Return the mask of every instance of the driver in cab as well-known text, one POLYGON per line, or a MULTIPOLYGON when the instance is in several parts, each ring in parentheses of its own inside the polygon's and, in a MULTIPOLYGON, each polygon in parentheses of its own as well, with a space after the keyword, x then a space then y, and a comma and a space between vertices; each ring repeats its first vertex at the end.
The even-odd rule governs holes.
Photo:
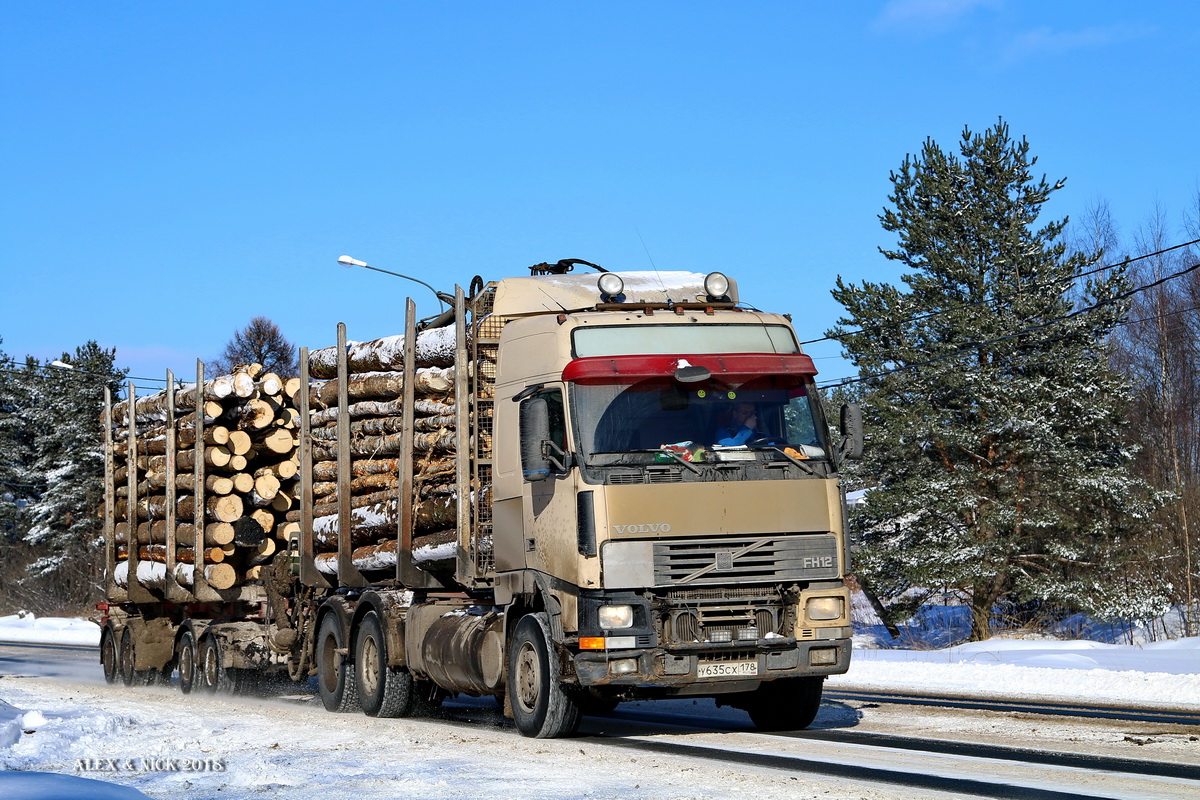
POLYGON ((729 413, 729 426, 717 428, 715 445, 723 446, 740 446, 755 437, 755 430, 757 426, 757 412, 755 407, 752 403, 740 402, 734 404, 729 413))

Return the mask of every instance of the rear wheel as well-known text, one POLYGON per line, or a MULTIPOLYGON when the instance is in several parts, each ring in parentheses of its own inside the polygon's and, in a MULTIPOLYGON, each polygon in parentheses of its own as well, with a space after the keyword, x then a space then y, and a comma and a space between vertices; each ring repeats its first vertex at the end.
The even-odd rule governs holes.
POLYGON ((536 738, 555 738, 572 735, 578 727, 581 717, 580 709, 559 679, 559 666, 557 656, 552 650, 547 617, 543 612, 522 617, 517 625, 509 655, 507 691, 510 697, 514 720, 519 731, 524 735, 536 738))
POLYGON ((336 614, 329 613, 325 616, 319 627, 317 641, 318 692, 326 710, 337 712, 352 712, 360 708, 356 686, 355 671, 345 656, 346 650, 345 633, 336 614))
POLYGON ((769 731, 805 729, 812 723, 820 707, 823 689, 824 677, 804 677, 778 680, 764 683, 755 691, 748 694, 740 705, 748 712, 751 719, 759 729, 769 731))
POLYGON ((106 684, 115 684, 119 675, 119 661, 117 637, 111 627, 106 627, 103 632, 100 648, 100 659, 106 684))
POLYGON ((210 635, 202 638, 197 652, 196 667, 196 679, 193 683, 206 693, 236 694, 239 688, 240 671, 227 665, 228 659, 218 637, 210 635))
POLYGON ((122 632, 117 661, 120 677, 125 686, 132 686, 139 682, 139 676, 134 668, 134 646, 131 628, 127 627, 122 632))
POLYGON ((191 693, 196 684, 197 672, 197 655, 195 641, 192 631, 185 629, 182 633, 176 647, 176 658, 179 674, 179 687, 184 694, 191 693))
POLYGON ((355 669, 358 698, 364 712, 371 717, 411 717, 417 706, 414 678, 405 667, 389 667, 387 645, 378 616, 375 612, 368 612, 359 623, 355 639, 355 669))

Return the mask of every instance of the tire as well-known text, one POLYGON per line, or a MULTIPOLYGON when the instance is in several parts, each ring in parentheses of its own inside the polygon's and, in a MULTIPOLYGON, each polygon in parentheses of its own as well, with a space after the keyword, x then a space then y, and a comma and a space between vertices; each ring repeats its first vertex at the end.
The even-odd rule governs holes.
POLYGON ((104 676, 106 683, 111 685, 117 682, 119 674, 119 660, 117 638, 111 627, 106 627, 102 635, 100 650, 100 658, 104 676))
POLYGON ((556 738, 569 736, 577 730, 582 715, 572 696, 559 680, 559 664, 550 642, 548 619, 545 613, 536 613, 521 618, 517 625, 509 653, 507 692, 510 697, 514 720, 518 729, 523 735, 535 738, 556 738))
POLYGON ((317 641, 318 693, 325 708, 330 711, 341 713, 352 712, 360 709, 356 684, 356 675, 351 662, 336 651, 346 648, 345 633, 336 614, 331 613, 325 615, 319 627, 317 641))
POLYGON ((237 669, 227 666, 228 660, 218 637, 209 635, 202 638, 197 653, 195 686, 205 693, 234 695, 238 693, 240 684, 240 674, 237 669))
POLYGON ((122 683, 126 686, 133 686, 139 682, 139 677, 134 668, 134 648, 131 628, 127 627, 122 631, 120 645, 118 651, 117 664, 122 683))
POLYGON ((179 687, 182 693, 190 694, 197 685, 197 653, 194 636, 191 630, 185 629, 182 633, 176 648, 176 658, 179 674, 179 687))
POLYGON ((413 714, 417 706, 414 678, 407 668, 388 667, 387 646, 378 615, 374 612, 368 612, 359 622, 355 638, 355 658, 353 667, 356 674, 357 695, 362 709, 368 716, 388 718, 407 717, 413 714))
POLYGON ((764 731, 801 730, 808 727, 813 721, 820 708, 824 677, 804 677, 778 680, 764 683, 754 692, 749 693, 742 704, 757 728, 764 731))

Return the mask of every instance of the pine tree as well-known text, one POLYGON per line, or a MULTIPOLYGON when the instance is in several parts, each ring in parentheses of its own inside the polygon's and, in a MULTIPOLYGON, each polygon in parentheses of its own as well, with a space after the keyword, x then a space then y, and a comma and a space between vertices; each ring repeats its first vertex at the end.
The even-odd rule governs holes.
POLYGON ((897 234, 897 246, 882 255, 907 267, 903 289, 883 284, 848 285, 839 277, 834 295, 848 313, 829 334, 839 339, 858 368, 866 389, 863 401, 869 448, 861 469, 876 484, 865 507, 852 517, 852 530, 862 543, 858 566, 882 594, 897 595, 909 588, 957 592, 972 609, 972 639, 987 638, 997 602, 1047 602, 1112 618, 1152 614, 1162 607, 1164 592, 1149 570, 1139 570, 1131 539, 1146 526, 1153 506, 1146 487, 1130 476, 1124 410, 1129 388, 1109 367, 1105 341, 1128 307, 1118 296, 1129 287, 1120 270, 1084 284, 1083 303, 1097 308, 1065 320, 1078 273, 1095 262, 1097 255, 1068 251, 1061 239, 1066 220, 1037 223, 1042 207, 1063 184, 1034 178, 1028 142, 1012 140, 1003 120, 979 135, 965 129, 957 156, 929 140, 890 177, 894 188, 880 219, 885 230, 897 234))
POLYGON ((253 318, 245 327, 235 332, 227 344, 221 356, 211 364, 213 374, 228 373, 237 367, 254 363, 262 364, 265 370, 284 376, 298 375, 298 366, 296 348, 282 333, 276 324, 264 315, 253 318))
POLYGON ((24 536, 28 526, 26 509, 29 503, 37 498, 42 488, 41 482, 32 471, 34 452, 32 432, 28 423, 29 399, 29 370, 24 368, 0 350, 0 541, 10 543, 24 536))
POLYGON ((125 372, 114 367, 115 350, 102 348, 91 340, 71 354, 64 353, 60 360, 67 368, 43 368, 36 383, 28 419, 35 436, 35 472, 43 477, 45 489, 32 507, 30 528, 25 538, 40 554, 30 569, 33 575, 61 581, 60 591, 79 597, 85 592, 92 562, 100 543, 100 508, 103 497, 103 460, 101 415, 105 385, 115 393, 125 372))

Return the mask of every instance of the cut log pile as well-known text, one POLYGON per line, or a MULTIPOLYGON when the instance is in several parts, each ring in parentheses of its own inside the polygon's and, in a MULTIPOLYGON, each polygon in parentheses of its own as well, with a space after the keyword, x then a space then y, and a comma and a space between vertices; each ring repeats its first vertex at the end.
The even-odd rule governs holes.
POLYGON ((168 541, 168 485, 173 486, 175 497, 174 578, 184 588, 193 587, 198 548, 201 552, 205 578, 213 588, 224 590, 258 579, 261 566, 286 547, 289 535, 300 527, 286 518, 298 504, 299 378, 282 378, 256 364, 206 381, 199 391, 193 383, 136 399, 131 421, 127 402, 113 405, 114 532, 116 566, 113 577, 118 586, 129 585, 129 548, 137 546, 138 581, 149 588, 163 590, 167 583, 168 541), (168 391, 174 403, 175 469, 168 465, 168 391), (194 466, 198 457, 204 461, 203 487, 197 487, 194 466), (130 462, 130 423, 136 433, 136 459, 130 462), (203 525, 195 525, 197 502, 203 505, 203 525), (130 503, 130 469, 135 476, 135 502, 130 503), (202 434, 197 442, 197 418, 203 418, 202 434))
MULTIPOLYGON (((348 345, 348 403, 350 471, 350 524, 353 565, 363 573, 395 570, 399 516, 399 455, 406 436, 413 442, 414 502, 413 546, 415 555, 454 539, 456 521, 454 368, 455 330, 453 325, 424 331, 416 337, 416 365, 405 366, 403 335, 348 345), (406 380, 411 380, 416 394, 414 430, 404 431, 401 398, 406 380)), ((309 392, 313 471, 313 529, 317 569, 330 575, 338 572, 339 505, 337 480, 338 416, 337 347, 310 352, 309 368, 312 379, 309 392)), ((299 512, 291 512, 289 519, 299 520, 299 512)))

